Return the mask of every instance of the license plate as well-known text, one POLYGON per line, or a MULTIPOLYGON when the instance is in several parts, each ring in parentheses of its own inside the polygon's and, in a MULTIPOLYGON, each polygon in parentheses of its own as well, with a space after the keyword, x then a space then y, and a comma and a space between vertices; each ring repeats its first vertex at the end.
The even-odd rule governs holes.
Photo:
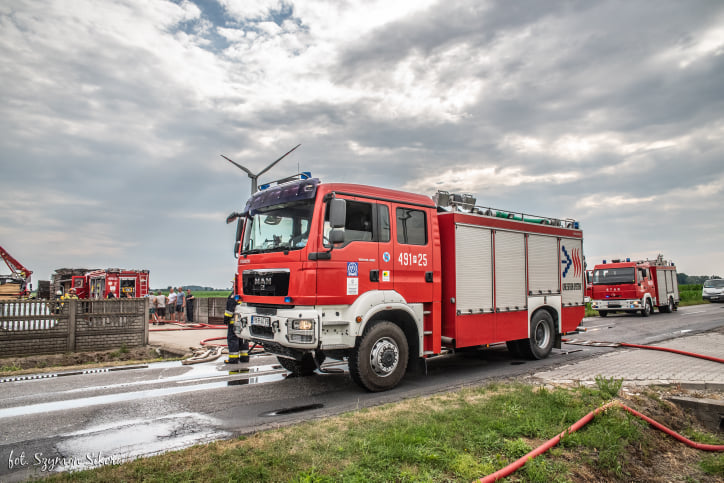
POLYGON ((270 327, 271 325, 271 321, 270 317, 266 316, 252 316, 251 319, 251 324, 254 325, 264 327, 270 327))

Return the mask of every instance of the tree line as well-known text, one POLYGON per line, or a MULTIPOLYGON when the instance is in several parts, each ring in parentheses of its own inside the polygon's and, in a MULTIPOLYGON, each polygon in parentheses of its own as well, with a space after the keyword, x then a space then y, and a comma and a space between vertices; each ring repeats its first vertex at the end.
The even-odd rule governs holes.
POLYGON ((707 276, 703 275, 699 276, 691 276, 684 273, 677 273, 677 280, 679 285, 689 285, 694 284, 699 285, 703 284, 706 280, 713 279, 721 279, 721 277, 716 275, 707 276))

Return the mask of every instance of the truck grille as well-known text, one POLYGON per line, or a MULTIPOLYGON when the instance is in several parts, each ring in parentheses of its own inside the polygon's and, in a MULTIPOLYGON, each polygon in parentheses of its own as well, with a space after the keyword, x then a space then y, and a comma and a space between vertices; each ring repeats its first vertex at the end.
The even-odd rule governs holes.
POLYGON ((251 326, 250 331, 251 335, 254 336, 264 338, 273 339, 274 335, 273 328, 269 327, 251 326))
POLYGON ((282 270, 252 270, 244 271, 242 275, 243 291, 243 295, 264 296, 284 296, 288 295, 290 273, 287 268, 282 270))

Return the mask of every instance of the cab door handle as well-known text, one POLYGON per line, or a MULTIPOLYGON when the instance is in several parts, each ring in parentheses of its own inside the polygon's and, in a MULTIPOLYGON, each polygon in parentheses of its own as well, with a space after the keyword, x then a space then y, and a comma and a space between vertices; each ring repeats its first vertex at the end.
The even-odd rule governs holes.
POLYGON ((425 281, 428 283, 432 283, 433 281, 433 272, 431 271, 427 271, 429 272, 425 272, 425 281))
POLYGON ((370 281, 373 282, 379 282, 379 270, 375 270, 377 269, 373 270, 370 270, 370 281))

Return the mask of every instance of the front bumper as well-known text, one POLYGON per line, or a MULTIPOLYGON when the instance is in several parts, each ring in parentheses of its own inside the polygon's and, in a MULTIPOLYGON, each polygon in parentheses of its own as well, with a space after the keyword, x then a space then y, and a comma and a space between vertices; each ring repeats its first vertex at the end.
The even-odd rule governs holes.
POLYGON ((238 337, 258 343, 304 350, 313 350, 319 348, 320 342, 320 334, 321 316, 320 312, 311 307, 279 308, 259 308, 241 305, 236 307, 234 329, 238 337))
POLYGON ((724 294, 703 294, 702 296, 703 300, 713 302, 724 301, 724 294))
POLYGON ((642 301, 637 299, 630 300, 628 299, 611 299, 607 300, 593 300, 591 303, 591 308, 595 310, 628 311, 638 311, 644 308, 642 301))

